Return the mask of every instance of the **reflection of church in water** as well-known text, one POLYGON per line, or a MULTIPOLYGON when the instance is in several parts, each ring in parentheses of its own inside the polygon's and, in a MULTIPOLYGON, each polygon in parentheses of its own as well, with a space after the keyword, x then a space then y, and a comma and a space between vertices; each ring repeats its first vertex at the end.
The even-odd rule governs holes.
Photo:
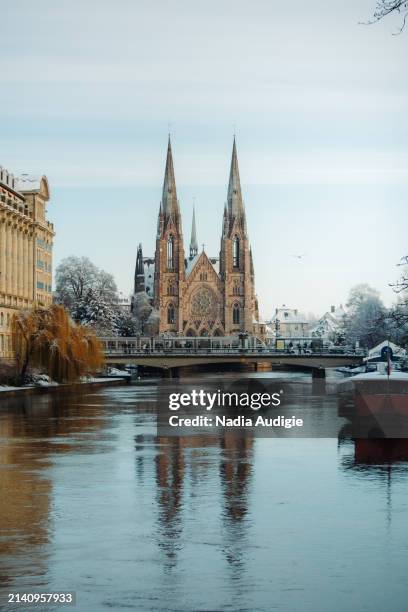
POLYGON ((159 333, 178 334, 184 336, 226 336, 245 332, 262 337, 266 327, 259 322, 258 306, 255 290, 253 259, 247 232, 246 217, 240 182, 236 145, 234 140, 227 199, 222 220, 221 243, 219 257, 209 257, 204 250, 199 253, 194 210, 189 251, 189 257, 185 256, 180 209, 177 195, 171 145, 169 138, 162 198, 158 216, 155 258, 143 258, 141 244, 138 250, 135 275, 135 293, 147 291, 160 315, 159 333))

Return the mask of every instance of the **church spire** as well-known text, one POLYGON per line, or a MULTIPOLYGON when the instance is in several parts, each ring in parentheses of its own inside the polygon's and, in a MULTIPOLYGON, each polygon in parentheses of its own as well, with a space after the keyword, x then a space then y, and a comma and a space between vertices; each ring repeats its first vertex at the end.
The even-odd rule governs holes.
POLYGON ((134 293, 137 293, 145 291, 144 265, 142 248, 142 244, 139 242, 137 253, 134 281, 134 293))
POLYGON ((234 218, 245 218, 244 206, 242 197, 239 173, 237 151, 236 146, 235 135, 234 137, 230 173, 228 191, 228 210, 231 221, 234 218))
POLYGON ((192 258, 196 255, 198 254, 198 250, 197 235, 196 228, 195 209, 195 205, 193 205, 192 230, 191 228, 191 232, 190 251, 190 258, 192 258))
POLYGON ((177 196, 172 152, 170 136, 169 134, 167 153, 162 199, 162 212, 166 221, 171 217, 178 227, 180 214, 177 196))

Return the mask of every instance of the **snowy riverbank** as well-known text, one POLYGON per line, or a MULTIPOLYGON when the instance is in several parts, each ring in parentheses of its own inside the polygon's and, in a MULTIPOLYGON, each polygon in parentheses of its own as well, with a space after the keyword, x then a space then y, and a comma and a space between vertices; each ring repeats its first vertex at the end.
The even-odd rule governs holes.
POLYGON ((39 385, 16 386, 0 385, 0 403, 2 398, 22 395, 32 395, 55 392, 61 392, 74 389, 76 390, 81 389, 93 388, 101 386, 107 386, 128 384, 129 380, 128 376, 124 375, 123 377, 91 377, 79 382, 71 383, 66 383, 60 384, 52 381, 47 383, 43 383, 39 385))

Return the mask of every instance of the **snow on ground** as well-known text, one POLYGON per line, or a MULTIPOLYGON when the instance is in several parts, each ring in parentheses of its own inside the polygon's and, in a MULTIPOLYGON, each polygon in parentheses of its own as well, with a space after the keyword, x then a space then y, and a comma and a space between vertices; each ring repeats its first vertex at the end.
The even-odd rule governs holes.
MULTIPOLYGON (((31 384, 23 386, 18 386, 0 385, 0 392, 19 391, 41 387, 55 387, 60 386, 58 382, 47 380, 38 380, 35 384, 31 384)), ((119 374, 116 378, 110 377, 91 377, 83 378, 80 382, 72 384, 98 383, 99 382, 110 382, 113 380, 119 380, 119 374)), ((121 376, 125 379, 130 375, 125 372, 121 372, 121 376)))
POLYGON ((376 380, 385 381, 389 379, 392 380, 404 380, 408 381, 408 372, 391 371, 389 378, 387 373, 383 373, 376 371, 378 372, 372 372, 363 374, 359 374, 355 376, 350 379, 352 381, 376 380))

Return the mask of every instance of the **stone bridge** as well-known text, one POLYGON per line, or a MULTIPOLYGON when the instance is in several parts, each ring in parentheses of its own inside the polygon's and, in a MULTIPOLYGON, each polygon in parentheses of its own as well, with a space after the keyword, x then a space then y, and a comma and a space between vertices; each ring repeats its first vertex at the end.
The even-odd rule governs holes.
POLYGON ((354 367, 361 365, 365 354, 326 351, 318 352, 313 352, 306 350, 284 351, 264 346, 249 346, 239 342, 236 346, 226 345, 225 339, 210 338, 212 339, 160 339, 102 338, 101 340, 104 346, 106 363, 121 365, 130 364, 161 369, 168 373, 182 367, 199 366, 214 364, 252 364, 266 363, 272 366, 287 367, 295 367, 312 371, 314 377, 325 377, 325 368, 354 367))

